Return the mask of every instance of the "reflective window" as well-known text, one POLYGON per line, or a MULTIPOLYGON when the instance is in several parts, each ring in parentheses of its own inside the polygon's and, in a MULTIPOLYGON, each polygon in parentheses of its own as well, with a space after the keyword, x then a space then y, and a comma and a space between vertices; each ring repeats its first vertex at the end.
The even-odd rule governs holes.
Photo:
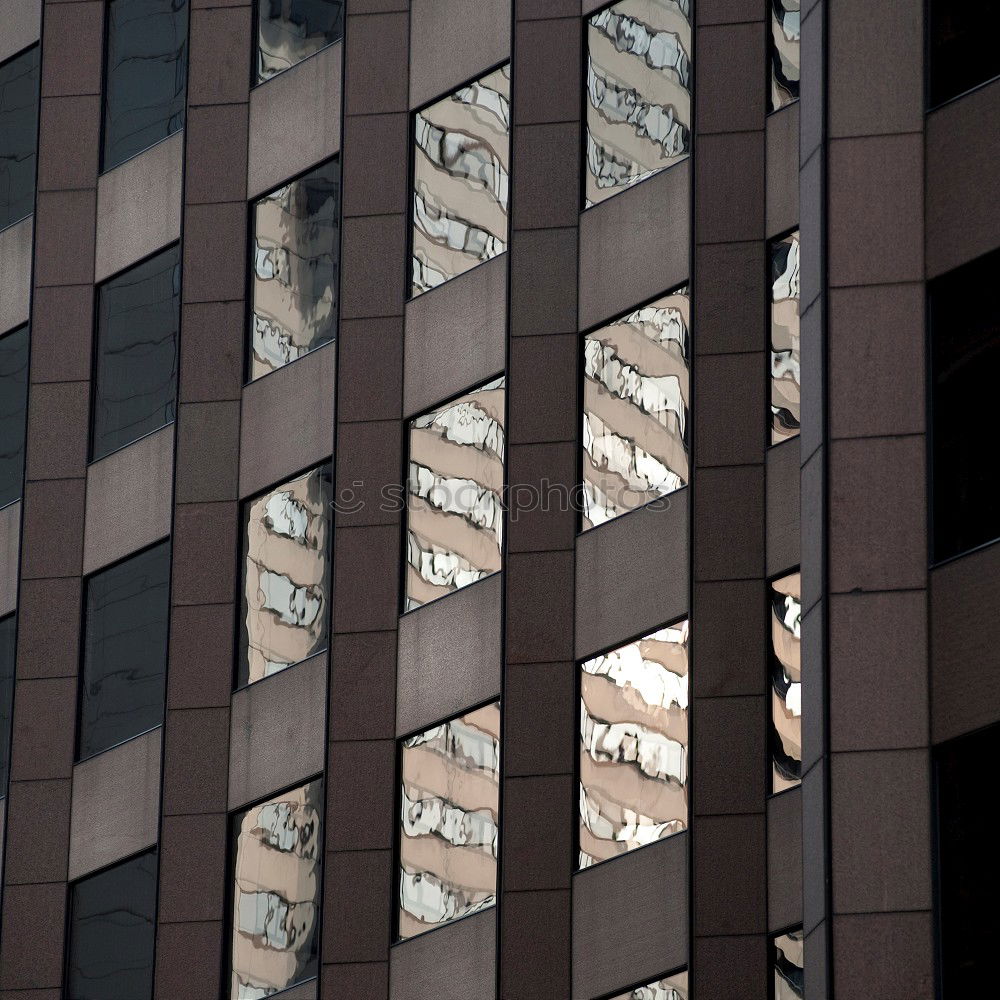
POLYGON ((334 158, 253 203, 254 240, 252 249, 252 320, 249 377, 251 381, 291 362, 335 339, 338 319, 340 199, 340 161, 334 158))
POLYGON ((105 282, 98 292, 98 320, 93 409, 92 457, 94 461, 175 420, 180 300, 180 248, 176 245, 105 282))
POLYGON ((769 109, 774 112, 799 98, 800 61, 800 0, 770 0, 771 12, 770 64, 771 64, 769 109))
POLYGON ((775 444, 799 434, 801 405, 800 352, 800 325, 799 312, 800 294, 799 233, 795 232, 770 244, 771 322, 770 344, 771 394, 771 424, 770 443, 775 444))
POLYGON ((184 124, 187 59, 188 0, 110 0, 107 11, 107 38, 105 52, 105 94, 102 169, 109 170, 182 128, 184 124))
POLYGON ((16 651, 16 613, 0 619, 0 797, 6 796, 9 776, 10 744, 12 729, 12 717, 15 677, 16 651))
POLYGON ((414 143, 412 262, 411 295, 416 296, 505 251, 507 246, 510 156, 510 70, 509 63, 414 114, 414 143))
POLYGON ((484 578, 501 569, 503 518, 502 502, 505 444, 504 417, 505 377, 501 377, 410 421, 407 496, 407 553, 405 609, 410 610, 484 578))
POLYGON ((771 791, 776 793, 795 786, 801 781, 802 732, 801 627, 801 574, 797 571, 770 583, 770 658, 771 714, 770 740, 771 752, 771 791))
POLYGON ((39 48, 37 45, 0 65, 0 231, 34 212, 37 128, 39 93, 39 48))
POLYGON ((930 0, 928 7, 929 61, 929 78, 928 97, 931 108, 938 105, 1000 75, 1000 50, 995 42, 1000 35, 1000 5, 994 0, 930 0))
POLYGON ((689 760, 688 727, 688 621, 682 621, 581 663, 579 867, 584 868, 685 830, 688 822, 688 782, 689 760))
POLYGON ((155 849, 76 882, 71 888, 65 1000, 148 1000, 152 994, 157 878, 157 853, 155 849))
POLYGON ((29 349, 29 327, 25 325, 0 336, 0 508, 17 500, 22 496, 26 420, 29 349))
POLYGON ((996 407, 994 395, 1000 374, 1000 298, 995 294, 1000 273, 1000 251, 995 251, 929 283, 931 468, 932 480, 932 560, 940 561, 1000 538, 1000 465, 988 456, 996 452, 996 407))
POLYGON ((402 742, 401 767, 400 863, 398 937, 409 938, 496 904, 499 812, 500 703, 495 702, 437 725, 402 742))
POLYGON ((691 61, 692 49, 691 0, 622 0, 590 16, 587 29, 586 157, 585 206, 594 205, 682 160, 691 149, 691 61))
POLYGON ((805 997, 804 984, 803 934, 801 928, 774 937, 772 943, 773 1000, 801 1000, 805 997))
POLYGON ((229 993, 231 1000, 263 998, 318 975, 318 930, 322 887, 321 858, 323 803, 323 779, 317 779, 235 814, 233 825, 233 886, 230 919, 231 934, 231 975, 229 993))
POLYGON ((331 468, 329 462, 277 486, 248 503, 245 508, 243 550, 243 576, 238 685, 252 683, 274 674, 327 648, 331 561, 331 509, 332 497, 331 468))
POLYGON ((585 530, 683 487, 689 476, 688 432, 690 334, 690 299, 684 287, 586 335, 584 339, 583 464, 583 526, 585 530))
POLYGON ((162 723, 168 640, 170 555, 169 542, 163 542, 92 576, 86 582, 86 608, 83 669, 80 686, 80 714, 78 732, 78 757, 87 758, 162 723))
POLYGON ((256 79, 259 83, 296 64, 322 48, 342 38, 344 26, 344 0, 257 0, 257 56, 256 79))
POLYGON ((615 996, 612 1000, 688 1000, 688 972, 684 970, 674 974, 634 988, 615 996))

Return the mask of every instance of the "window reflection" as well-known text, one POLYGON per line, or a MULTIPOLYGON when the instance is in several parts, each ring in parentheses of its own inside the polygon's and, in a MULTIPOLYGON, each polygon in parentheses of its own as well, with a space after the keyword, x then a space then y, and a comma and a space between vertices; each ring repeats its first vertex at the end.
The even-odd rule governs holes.
POLYGON ((805 997, 804 984, 804 951, 803 932, 801 928, 776 936, 773 940, 773 1000, 801 1000, 805 997))
POLYGON ((344 25, 344 0, 257 0, 257 39, 258 45, 256 79, 259 83, 296 64, 322 48, 342 38, 344 25))
POLYGON ((10 758, 10 745, 12 730, 12 715, 15 679, 16 651, 16 613, 0 619, 0 798, 7 794, 10 758))
POLYGON ((927 10, 928 23, 929 63, 928 94, 929 106, 933 108, 1000 75, 1000 48, 995 41, 1000 34, 1000 5, 994 0, 930 0, 927 10))
POLYGON ((317 779, 238 813, 234 818, 234 878, 231 915, 231 1000, 265 997, 318 975, 318 932, 321 885, 321 828, 323 804, 323 779, 317 779))
POLYGON ((399 938, 408 938, 494 905, 496 896, 499 812, 500 703, 495 701, 402 741, 402 784, 400 826, 399 938))
POLYGON ((38 109, 39 99, 39 49, 37 45, 0 65, 0 230, 32 214, 34 207, 38 109))
POLYGON ((244 522, 241 651, 237 682, 241 685, 258 681, 326 649, 328 639, 332 486, 329 462, 277 486, 246 504, 244 522))
POLYGON ((590 16, 587 29, 586 158, 587 163, 585 205, 590 207, 680 161, 689 153, 691 142, 691 72, 692 37, 690 0, 622 0, 590 16))
POLYGON ((800 239, 797 231, 770 244, 771 292, 771 331, 770 356, 771 378, 771 445, 798 435, 800 430, 801 392, 800 385, 800 239))
POLYGON ((22 494, 26 424, 29 348, 29 327, 25 325, 0 336, 0 508, 18 500, 22 494))
POLYGON ((688 974, 686 969, 668 976, 617 995, 611 1000, 688 1000, 688 974))
POLYGON ((800 63, 800 0, 770 0, 771 16, 770 60, 771 66, 770 111, 777 110, 798 99, 799 95, 800 63))
POLYGON ((584 868, 685 830, 688 820, 688 621, 682 621, 581 663, 579 867, 584 868))
POLYGON ((335 339, 338 319, 340 199, 340 163, 336 157, 256 201, 253 207, 254 236, 252 268, 252 320, 249 380, 253 381, 335 339))
POLYGON ((407 496, 407 554, 405 610, 410 610, 492 574, 501 568, 503 520, 502 501, 505 444, 504 417, 505 377, 501 377, 410 421, 407 496))
POLYGON ((584 494, 583 526, 585 530, 683 487, 688 480, 689 338, 690 299, 684 287, 587 335, 584 340, 583 484, 584 494))
POLYGON ((509 191, 510 69, 508 64, 465 86, 414 115, 413 237, 411 295, 416 296, 505 251, 507 243, 509 191))
POLYGON ((801 778, 802 738, 801 621, 801 580, 799 571, 771 582, 771 650, 770 654, 771 710, 771 732, 772 792, 779 792, 797 785, 801 778))

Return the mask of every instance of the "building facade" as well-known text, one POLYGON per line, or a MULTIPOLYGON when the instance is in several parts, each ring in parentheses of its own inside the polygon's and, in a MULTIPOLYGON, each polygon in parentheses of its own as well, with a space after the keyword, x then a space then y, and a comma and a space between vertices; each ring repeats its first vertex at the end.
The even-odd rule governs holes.
POLYGON ((946 1000, 991 994, 999 869, 992 773, 1000 748, 1000 490, 992 393, 1000 371, 1000 67, 997 0, 476 0, 0 0, 0 1000, 354 1000, 627 1000, 946 1000))

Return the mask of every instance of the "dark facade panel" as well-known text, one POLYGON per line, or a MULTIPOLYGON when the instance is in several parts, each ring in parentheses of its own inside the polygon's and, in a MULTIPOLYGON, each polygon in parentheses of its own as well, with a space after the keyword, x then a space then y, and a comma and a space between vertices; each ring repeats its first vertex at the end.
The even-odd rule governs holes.
POLYGON ((769 449, 766 458, 767 576, 773 576, 799 563, 800 541, 800 446, 798 438, 769 449))

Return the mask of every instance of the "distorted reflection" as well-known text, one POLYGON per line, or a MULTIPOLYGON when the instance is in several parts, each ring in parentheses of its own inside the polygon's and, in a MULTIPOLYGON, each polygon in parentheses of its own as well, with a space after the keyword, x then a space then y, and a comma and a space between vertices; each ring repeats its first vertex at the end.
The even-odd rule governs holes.
POLYGON ((686 969, 658 980, 617 995, 611 1000, 688 1000, 688 974, 686 969))
POLYGON ((800 0, 771 0, 771 45, 770 49, 771 75, 770 110, 777 110, 799 98, 800 62, 800 0))
POLYGON ((583 481, 583 529, 587 529, 676 490, 688 482, 689 328, 690 299, 684 287, 587 335, 584 342, 583 481))
POLYGON ((509 63, 414 114, 413 234, 411 296, 418 295, 505 251, 507 242, 509 189, 510 71, 509 63))
POLYGON ((772 792, 778 792, 799 784, 801 776, 802 737, 801 640, 801 587, 800 572, 795 572, 771 583, 771 648, 770 661, 772 717, 771 736, 772 792))
POLYGON ((39 103, 39 46, 35 46, 0 65, 0 230, 30 215, 34 208, 38 109, 39 103))
POLYGON ((587 39, 586 177, 585 206, 592 206, 678 162, 689 153, 691 142, 691 72, 692 37, 690 0, 622 0, 592 15, 588 20, 587 39))
POLYGON ((15 676, 16 650, 16 613, 0 619, 0 797, 6 796, 9 774, 10 746, 15 676))
POLYGON ((0 508, 15 501, 22 496, 27 405, 29 348, 29 327, 25 325, 0 336, 0 508))
POLYGON ((775 444, 799 434, 801 401, 800 394, 800 246, 799 233, 795 232, 770 244, 771 284, 771 336, 770 357, 771 379, 771 444, 775 444))
POLYGON ((774 965, 773 969, 774 989, 773 1000, 801 1000, 805 997, 804 984, 804 962, 803 931, 799 929, 774 937, 774 965))
POLYGON ((230 1000, 258 1000, 316 975, 318 971, 318 930, 321 884, 321 828, 323 805, 323 783, 320 778, 236 814, 233 831, 235 867, 231 917, 232 935, 230 1000))
POLYGON ((342 38, 344 25, 344 0, 258 0, 258 42, 257 83, 261 82, 294 65, 326 46, 342 38))
POLYGON ((405 610, 410 610, 492 574, 501 568, 503 517, 502 502, 505 445, 504 416, 505 377, 501 377, 410 421, 407 496, 407 554, 405 610))
POLYGON ((399 938, 409 938, 495 904, 496 893, 499 811, 500 703, 495 701, 402 741, 402 785, 400 826, 399 938))
POLYGON ((252 268, 252 318, 250 372, 251 381, 287 364, 334 339, 338 322, 340 181, 339 159, 334 158, 256 201, 253 209, 254 237, 252 268))
POLYGON ((332 497, 331 466, 327 463, 280 485, 248 503, 245 513, 241 634, 241 651, 238 684, 254 683, 327 648, 330 582, 331 505, 332 497))
POLYGON ((688 819, 688 621, 682 621, 581 663, 580 746, 580 865, 581 869, 685 830, 688 819))

